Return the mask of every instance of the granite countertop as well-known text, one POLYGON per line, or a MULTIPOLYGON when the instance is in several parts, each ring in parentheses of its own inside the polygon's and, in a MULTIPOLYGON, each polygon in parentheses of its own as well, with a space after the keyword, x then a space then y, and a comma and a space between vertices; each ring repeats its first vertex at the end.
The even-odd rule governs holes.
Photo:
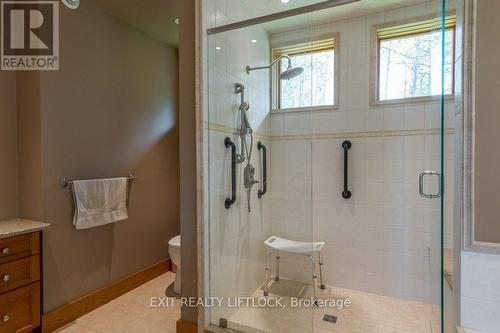
POLYGON ((33 232, 39 231, 48 228, 50 224, 32 220, 22 219, 14 219, 10 220, 0 221, 0 239, 33 232))

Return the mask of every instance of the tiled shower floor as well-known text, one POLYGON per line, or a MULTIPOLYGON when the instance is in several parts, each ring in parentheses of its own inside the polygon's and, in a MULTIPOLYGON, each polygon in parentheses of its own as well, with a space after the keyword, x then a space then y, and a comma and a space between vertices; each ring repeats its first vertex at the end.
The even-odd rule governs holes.
MULTIPOLYGON (((330 332, 349 333, 436 333, 440 332, 440 311, 438 306, 420 302, 409 301, 362 292, 327 286, 326 290, 318 290, 319 297, 323 299, 350 299, 352 303, 350 307, 339 310, 334 308, 294 308, 288 307, 279 309, 275 308, 240 308, 234 315, 229 318, 229 328, 250 333, 261 333, 265 332, 276 333, 303 333, 307 332, 322 333, 330 332), (337 323, 330 323, 322 320, 325 314, 337 316, 337 323)), ((292 297, 300 297, 307 298, 311 296, 312 286, 288 280, 281 280, 271 285, 269 295, 284 297, 284 304, 290 304, 292 297)), ((253 296, 262 297, 262 290, 257 290, 253 296)))

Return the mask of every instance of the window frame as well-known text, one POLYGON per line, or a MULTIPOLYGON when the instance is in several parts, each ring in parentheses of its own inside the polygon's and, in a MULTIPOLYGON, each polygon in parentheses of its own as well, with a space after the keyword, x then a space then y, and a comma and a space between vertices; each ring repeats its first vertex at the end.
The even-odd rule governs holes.
MULTIPOLYGON (((440 24, 442 19, 433 14, 423 16, 376 25, 372 26, 371 31, 371 37, 370 41, 371 45, 370 84, 370 106, 412 103, 439 101, 442 95, 433 95, 392 99, 380 100, 379 92, 380 76, 380 40, 388 40, 392 38, 379 39, 379 30, 390 28, 397 28, 406 25, 416 23, 423 23, 434 20, 440 24)), ((451 18, 454 22, 452 26, 444 29, 447 30, 453 30, 453 44, 452 57, 455 58, 456 46, 456 16, 455 11, 446 12, 446 18, 451 18)), ((452 64, 452 83, 451 81, 452 92, 444 96, 445 100, 450 100, 454 98, 455 90, 455 66, 452 64)), ((433 29, 426 31, 418 31, 406 33, 400 36, 392 37, 395 38, 406 36, 416 36, 428 33, 433 29)))
POLYGON ((331 33, 331 34, 315 37, 314 39, 296 40, 278 44, 272 46, 271 51, 271 56, 272 62, 281 55, 286 54, 290 56, 319 52, 332 49, 334 53, 334 103, 327 105, 290 108, 281 108, 281 81, 279 77, 281 66, 281 62, 272 70, 271 81, 271 113, 321 111, 330 111, 339 109, 338 103, 340 90, 339 88, 340 66, 340 52, 339 33, 331 33), (333 48, 322 47, 320 44, 333 40, 333 48))

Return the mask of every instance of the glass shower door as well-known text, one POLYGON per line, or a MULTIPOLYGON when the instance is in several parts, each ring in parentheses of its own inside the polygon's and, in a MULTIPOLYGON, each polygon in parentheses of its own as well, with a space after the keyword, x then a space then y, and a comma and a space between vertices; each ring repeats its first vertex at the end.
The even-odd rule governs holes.
MULTIPOLYGON (((221 302, 210 309, 208 324, 212 327, 228 328, 243 332, 286 332, 290 326, 302 332, 312 332, 312 307, 296 309, 290 307, 291 298, 307 298, 312 291, 311 263, 305 255, 281 253, 277 239, 312 242, 311 199, 311 147, 309 110, 287 114, 281 111, 271 91, 281 85, 290 83, 298 75, 307 76, 299 68, 291 68, 294 59, 285 55, 273 55, 272 50, 278 46, 268 33, 269 24, 256 24, 251 26, 208 35, 208 110, 205 134, 208 144, 208 199, 207 206, 209 233, 209 295, 221 302)), ((300 42, 309 42, 307 33, 300 42)), ((308 20, 305 16, 303 22, 307 27, 308 20)), ((311 80, 303 80, 304 84, 310 84, 311 80)))
MULTIPOLYGON (((449 30, 453 26, 452 13, 444 15, 441 0, 421 5, 409 5, 352 18, 329 21, 328 28, 321 23, 326 13, 320 12, 314 13, 316 30, 323 32, 327 29, 340 33, 339 107, 328 115, 312 113, 313 132, 312 151, 314 239, 326 243, 323 252, 326 287, 325 297, 351 301, 351 307, 320 309, 313 323, 316 330, 338 329, 344 332, 400 331, 433 333, 441 331, 442 315, 442 218, 443 140, 442 116, 445 105, 454 103, 450 96, 442 99, 442 43, 450 44, 451 30, 443 34, 443 22, 449 30), (324 321, 324 315, 336 316, 337 322, 333 325, 324 321)), ((445 91, 449 94, 449 75, 447 71, 445 91)), ((445 71, 449 69, 449 52, 445 58, 445 71)))

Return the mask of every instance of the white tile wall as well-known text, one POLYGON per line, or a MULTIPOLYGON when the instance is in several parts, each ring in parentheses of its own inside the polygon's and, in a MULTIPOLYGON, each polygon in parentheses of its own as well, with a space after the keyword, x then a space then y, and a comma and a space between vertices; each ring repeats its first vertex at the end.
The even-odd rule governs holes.
POLYGON ((500 275, 500 257, 495 255, 491 255, 479 253, 468 252, 462 251, 461 279, 461 323, 463 327, 472 328, 492 333, 500 333, 500 285, 497 280, 500 275))
POLYGON ((353 143, 350 162, 352 199, 346 201, 341 196, 343 181, 342 139, 300 140, 272 140, 271 184, 272 190, 272 232, 277 235, 299 240, 319 240, 328 242, 324 252, 326 267, 326 277, 329 284, 352 289, 354 283, 357 289, 381 294, 420 300, 438 302, 439 294, 431 293, 438 289, 440 247, 439 236, 439 201, 426 201, 418 196, 417 180, 418 174, 428 163, 415 140, 425 144, 424 138, 419 136, 360 138, 350 139, 353 143), (383 289, 377 281, 386 281, 383 289), (412 146, 419 148, 411 151, 412 146))

